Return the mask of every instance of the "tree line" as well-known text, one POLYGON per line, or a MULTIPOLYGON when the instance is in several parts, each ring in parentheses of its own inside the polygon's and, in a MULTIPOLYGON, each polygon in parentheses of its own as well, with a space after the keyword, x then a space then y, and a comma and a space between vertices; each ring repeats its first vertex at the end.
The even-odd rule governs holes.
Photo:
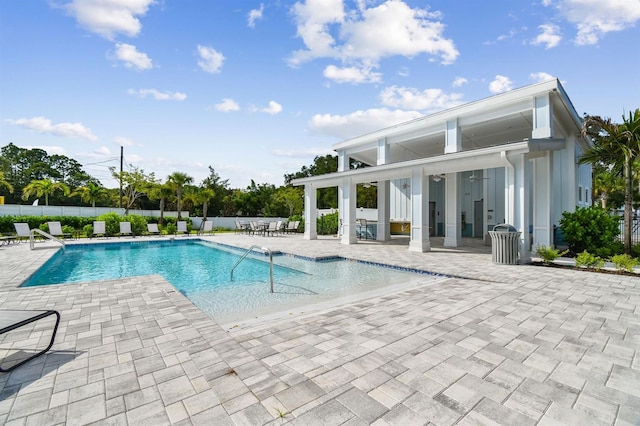
MULTIPOLYGON (((0 149, 0 195, 4 196, 6 204, 30 204, 36 199, 44 205, 69 206, 123 207, 127 214, 130 209, 160 210, 162 217, 165 210, 189 211, 190 216, 241 216, 290 217, 302 214, 304 203, 303 188, 290 185, 293 179, 337 172, 337 155, 315 156, 313 164, 302 167, 300 171, 284 175, 284 185, 277 187, 273 184, 252 182, 245 188, 231 188, 228 179, 224 179, 209 165, 209 175, 200 182, 196 182, 187 172, 177 171, 163 179, 132 165, 122 172, 113 167, 109 168, 113 178, 122 185, 122 192, 117 188, 107 188, 97 179, 86 172, 78 161, 63 155, 51 155, 39 148, 21 148, 11 143, 0 149)), ((337 188, 318 189, 318 208, 337 208, 337 188)), ((359 192, 359 207, 376 207, 375 188, 362 188, 359 192)), ((363 167, 358 163, 353 163, 352 168, 363 167)))

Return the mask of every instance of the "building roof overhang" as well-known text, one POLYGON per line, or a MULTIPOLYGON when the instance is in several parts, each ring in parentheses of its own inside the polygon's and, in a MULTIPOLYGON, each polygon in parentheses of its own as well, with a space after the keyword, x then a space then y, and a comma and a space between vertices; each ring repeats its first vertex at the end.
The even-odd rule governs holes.
POLYGON ((579 136, 582 122, 560 82, 556 79, 534 84, 455 107, 334 144, 332 148, 338 152, 342 152, 349 157, 367 164, 376 164, 379 140, 383 140, 388 144, 391 162, 397 162, 440 155, 444 151, 445 133, 448 121, 455 120, 460 130, 463 150, 474 150, 494 145, 502 145, 515 140, 521 140, 531 137, 534 105, 534 97, 548 95, 552 105, 553 119, 570 134, 576 135, 578 143, 585 149, 590 143, 579 136))
POLYGON ((315 188, 321 188, 339 186, 347 179, 354 184, 412 177, 412 170, 419 167, 424 175, 437 175, 464 171, 509 166, 508 159, 520 154, 536 153, 545 150, 560 149, 564 147, 564 140, 526 140, 503 145, 477 149, 472 151, 464 151, 437 156, 375 166, 298 179, 291 181, 294 186, 308 185, 315 188))

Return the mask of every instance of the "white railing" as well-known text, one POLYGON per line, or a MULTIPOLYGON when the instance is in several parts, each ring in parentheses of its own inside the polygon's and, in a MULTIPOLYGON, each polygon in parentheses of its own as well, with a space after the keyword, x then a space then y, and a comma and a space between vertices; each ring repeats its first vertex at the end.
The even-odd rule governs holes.
POLYGON ((246 258, 251 251, 255 249, 259 249, 269 254, 270 272, 270 292, 273 293, 274 291, 273 268, 273 256, 271 251, 269 248, 261 247, 257 245, 252 245, 241 257, 234 265, 231 269, 230 275, 230 279, 233 280, 233 272, 238 265, 246 258))
POLYGON ((66 246, 65 242, 44 231, 37 228, 35 228, 30 230, 30 249, 33 250, 35 249, 35 234, 37 233, 46 238, 50 240, 58 243, 62 245, 63 249, 64 250, 66 246))

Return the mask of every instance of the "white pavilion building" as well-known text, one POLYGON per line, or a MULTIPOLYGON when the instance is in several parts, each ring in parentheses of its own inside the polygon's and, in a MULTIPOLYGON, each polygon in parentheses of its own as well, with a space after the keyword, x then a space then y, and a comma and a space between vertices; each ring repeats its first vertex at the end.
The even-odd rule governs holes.
POLYGON ((486 238, 493 226, 503 223, 512 224, 520 233, 520 263, 530 262, 532 250, 539 245, 553 246, 554 226, 558 225, 563 212, 591 204, 591 165, 578 164, 578 160, 591 143, 581 135, 581 120, 559 80, 550 80, 500 94, 337 143, 333 147, 338 156, 338 172, 294 180, 293 185, 305 185, 305 239, 316 239, 316 189, 337 186, 342 244, 357 244, 356 223, 356 184, 377 184, 377 218, 375 222, 376 240, 389 240, 391 232, 409 234, 409 250, 425 252, 430 250, 430 237, 444 237, 444 247, 461 247, 463 237, 486 238), (370 165, 364 168, 348 169, 351 158, 370 165))

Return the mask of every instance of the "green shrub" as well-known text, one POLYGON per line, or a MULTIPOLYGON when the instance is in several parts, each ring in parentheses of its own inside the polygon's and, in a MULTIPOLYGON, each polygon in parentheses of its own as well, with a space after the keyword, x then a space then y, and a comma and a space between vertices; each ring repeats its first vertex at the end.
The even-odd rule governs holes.
POLYGON ((107 235, 112 236, 119 234, 120 230, 119 222, 123 220, 121 216, 114 212, 109 212, 111 213, 106 213, 101 215, 96 218, 96 221, 105 221, 105 230, 107 235))
POLYGON ((127 221, 131 223, 131 229, 134 235, 143 235, 147 230, 147 220, 145 217, 138 215, 134 215, 130 214, 132 215, 125 216, 121 218, 121 221, 127 221))
POLYGON ((559 257, 563 256, 568 253, 568 250, 563 250, 565 251, 560 252, 552 247, 543 245, 541 245, 536 247, 536 254, 542 259, 544 264, 549 264, 556 260, 559 257))
POLYGON ((88 224, 83 227, 83 231, 86 237, 93 235, 93 226, 92 224, 88 224))
POLYGON ((322 216, 317 219, 317 231, 318 235, 333 235, 337 234, 338 230, 338 211, 330 214, 326 214, 322 216))
POLYGON ((600 257, 592 254, 587 251, 584 251, 577 255, 575 261, 576 267, 585 267, 591 269, 600 270, 604 265, 604 260, 600 257))
POLYGON ((616 269, 629 272, 634 272, 634 267, 640 265, 640 261, 637 259, 632 257, 627 254, 620 254, 612 257, 611 262, 615 265, 616 269))
POLYGON ((175 234, 177 230, 177 226, 173 223, 168 223, 167 222, 166 227, 167 234, 175 234))
POLYGON ((565 240, 568 245, 570 251, 575 254, 587 251, 601 257, 608 257, 622 252, 622 246, 617 237, 619 234, 619 218, 611 216, 603 209, 599 207, 588 207, 584 208, 579 208, 574 212, 564 212, 560 223, 565 240))

